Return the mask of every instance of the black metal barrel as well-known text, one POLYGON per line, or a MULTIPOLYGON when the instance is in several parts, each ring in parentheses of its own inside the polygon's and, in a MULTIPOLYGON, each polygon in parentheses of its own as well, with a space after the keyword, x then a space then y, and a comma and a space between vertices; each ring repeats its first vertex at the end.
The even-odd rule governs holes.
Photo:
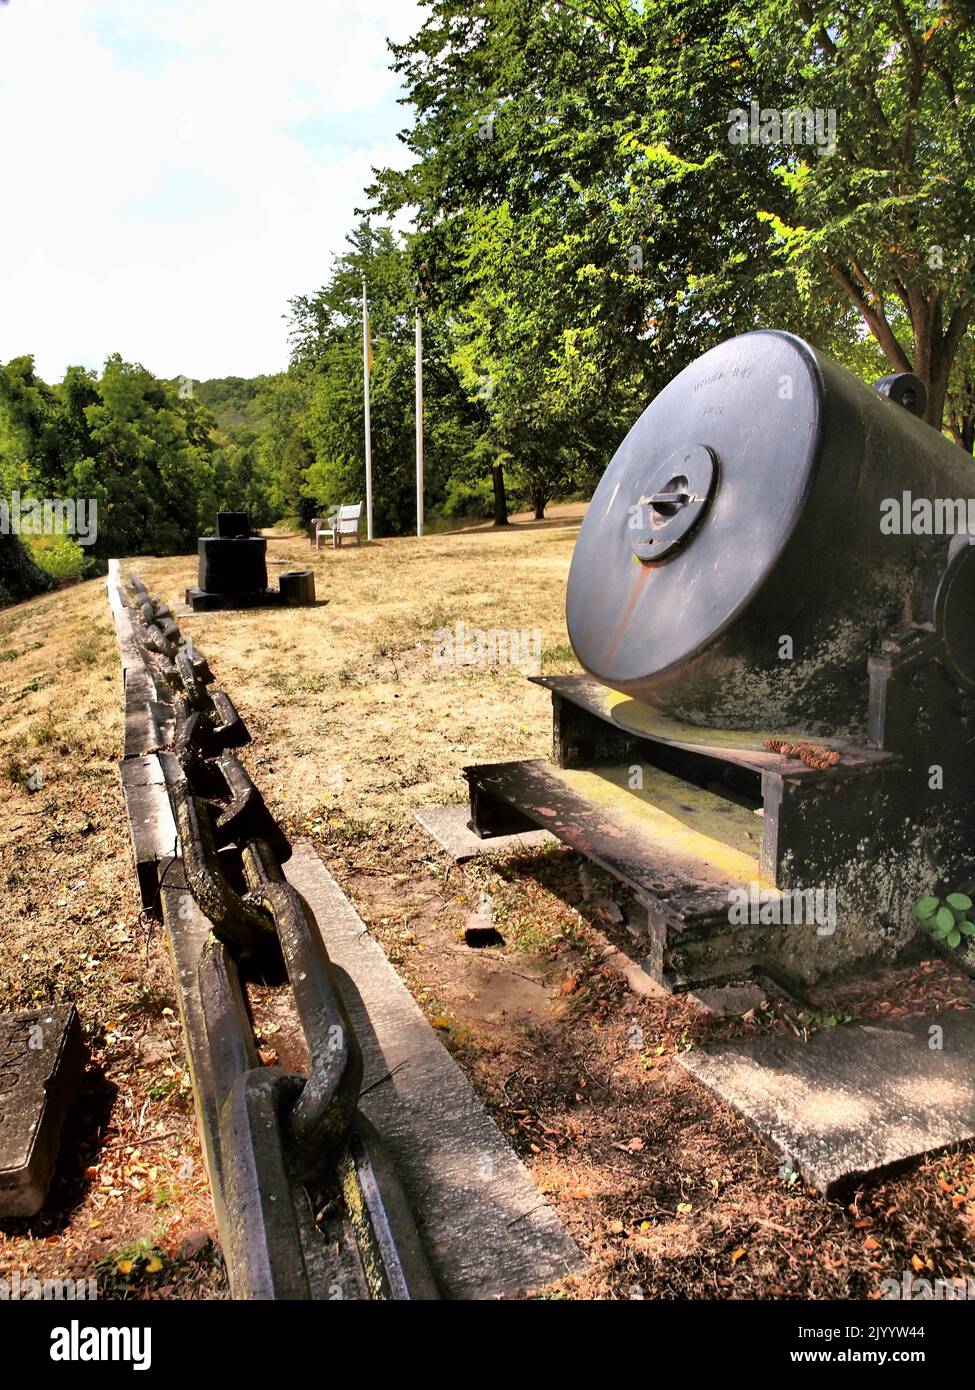
MULTIPOLYGON (((954 504, 975 496, 975 466, 969 456, 895 400, 877 392, 801 340, 778 331, 757 331, 727 341, 685 369, 654 399, 625 438, 596 489, 575 547, 567 590, 567 630, 580 663, 602 683, 692 724, 754 730, 777 728, 862 736, 867 710, 867 657, 885 635, 909 623, 919 589, 946 558, 952 534, 927 534, 912 501, 930 502, 936 530, 946 519, 957 528, 962 514, 954 504)), ((954 625, 959 632, 975 632, 975 545, 965 558, 962 583, 953 585, 954 625)), ((953 679, 975 686, 975 655, 968 637, 953 679)))

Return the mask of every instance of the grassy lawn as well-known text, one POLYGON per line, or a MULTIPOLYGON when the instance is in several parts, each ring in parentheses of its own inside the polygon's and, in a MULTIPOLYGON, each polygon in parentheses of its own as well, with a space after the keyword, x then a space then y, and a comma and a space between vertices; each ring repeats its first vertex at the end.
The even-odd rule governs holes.
MULTIPOLYGON (((514 667, 439 662, 436 635, 460 622, 476 629, 536 630, 545 673, 575 670, 564 629, 564 585, 582 507, 563 507, 549 521, 312 552, 303 537, 270 540, 270 582, 284 568, 313 567, 320 604, 314 609, 196 615, 180 620, 243 715, 255 741, 242 754, 271 808, 293 835, 311 838, 590 1260, 590 1272, 551 1292, 567 1297, 867 1297, 916 1262, 940 1276, 975 1275, 975 1160, 965 1149, 858 1192, 848 1207, 830 1204, 779 1172, 778 1162, 737 1119, 686 1078, 674 1059, 684 1050, 716 1036, 790 1027, 788 1015, 773 1004, 742 1022, 714 1021, 679 999, 639 998, 605 962, 621 893, 562 847, 458 869, 418 828, 413 808, 464 799, 463 765, 549 753, 550 698, 514 667), (463 923, 483 892, 490 893, 504 945, 475 953, 463 945, 463 923)), ((0 615, 0 874, 0 984, 9 1008, 74 999, 92 1047, 93 1069, 75 1117, 49 1207, 37 1221, 0 1226, 0 1270, 103 1276, 106 1291, 142 1296, 226 1296, 187 1085, 167 959, 158 927, 139 911, 115 766, 122 748, 119 671, 103 583, 93 582, 19 606, 0 615), (41 771, 40 789, 26 789, 33 768, 41 771)), ((821 1002, 863 1019, 970 1005, 973 988, 940 962, 889 974, 874 985, 822 992, 821 1002)), ((195 556, 134 563, 149 586, 175 605, 196 577, 195 556)))

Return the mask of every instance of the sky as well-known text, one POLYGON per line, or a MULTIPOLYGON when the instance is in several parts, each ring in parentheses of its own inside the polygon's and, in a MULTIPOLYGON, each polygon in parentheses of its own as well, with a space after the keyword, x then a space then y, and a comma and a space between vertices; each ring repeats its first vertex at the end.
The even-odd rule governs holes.
POLYGON ((113 351, 163 377, 251 376, 287 366, 287 300, 321 285, 353 222, 374 166, 408 163, 409 154, 395 136, 408 123, 409 109, 397 104, 400 79, 388 70, 387 36, 402 41, 422 25, 424 11, 412 0, 10 0, 0 4, 0 130, 4 131, 0 215, 0 361, 33 352, 40 376, 55 382, 72 363, 98 369, 113 351))

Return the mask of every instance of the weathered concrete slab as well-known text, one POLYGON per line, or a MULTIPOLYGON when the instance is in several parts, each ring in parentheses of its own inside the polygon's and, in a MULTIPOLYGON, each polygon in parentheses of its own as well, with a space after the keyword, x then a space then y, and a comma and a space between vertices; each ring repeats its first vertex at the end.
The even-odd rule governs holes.
POLYGON ((125 733, 123 754, 125 759, 143 756, 166 746, 164 734, 166 714, 171 712, 158 702, 158 693, 148 668, 128 667, 124 674, 125 733))
POLYGON ((79 1018, 73 1006, 62 1006, 50 1009, 0 1015, 0 1217, 32 1217, 42 1208, 52 1176, 63 1126, 84 1070, 86 1055, 79 1018))
POLYGON ((928 1017, 884 1025, 843 1026, 817 1032, 805 1043, 792 1035, 722 1045, 685 1054, 678 1059, 688 1072, 746 1119, 815 1189, 833 1197, 861 1178, 975 1136, 975 1011, 951 1011, 928 1017))
POLYGON ((123 678, 129 669, 144 670, 144 663, 135 634, 133 613, 126 600, 123 588, 123 581, 120 563, 116 558, 108 561, 107 589, 110 609, 118 641, 123 678))
POLYGON ((419 824, 459 863, 481 856, 492 856, 520 850, 539 848, 557 843, 553 836, 542 830, 495 836, 483 839, 470 830, 467 823, 471 814, 467 803, 460 805, 437 806, 415 810, 414 815, 419 824))
POLYGON ((143 907, 148 910, 156 906, 161 878, 177 853, 177 831, 162 770, 156 755, 128 758, 118 766, 127 812, 134 859, 143 907))
POLYGON ((393 1157, 442 1293, 448 1297, 480 1299, 516 1297, 581 1268, 584 1262, 579 1251, 471 1089, 466 1077, 444 1048, 385 955, 308 843, 298 843, 284 871, 314 912, 332 961, 339 970, 341 986, 363 1051, 365 1067, 361 1106, 393 1157))

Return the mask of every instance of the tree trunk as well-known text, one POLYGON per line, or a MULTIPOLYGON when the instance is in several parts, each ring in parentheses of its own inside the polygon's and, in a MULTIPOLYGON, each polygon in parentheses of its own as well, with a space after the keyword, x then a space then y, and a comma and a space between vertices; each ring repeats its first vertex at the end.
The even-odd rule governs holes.
POLYGON ((928 401, 924 419, 938 431, 943 428, 948 389, 953 364, 961 342, 975 311, 975 300, 960 304, 953 311, 946 325, 943 324, 942 304, 938 293, 928 298, 917 295, 912 298, 910 315, 915 343, 914 371, 924 381, 928 391, 928 401))
POLYGON ((946 353, 941 353, 931 369, 929 376, 925 379, 928 390, 928 402, 925 417, 926 421, 939 431, 942 430, 951 362, 946 353))
POLYGON ((900 288, 899 295, 910 320, 914 342, 913 363, 909 360, 888 322, 882 303, 866 293, 847 267, 833 263, 829 269, 878 342, 895 371, 913 371, 925 384, 929 396, 924 418, 937 430, 942 430, 947 392, 952 366, 961 341, 975 314, 975 299, 957 305, 943 328, 943 308, 939 292, 928 293, 909 285, 900 288))
POLYGON ((540 469, 533 477, 529 476, 528 487, 528 497, 534 509, 536 521, 545 521, 545 509, 556 493, 550 479, 540 469))
POLYGON ((505 486, 503 474, 503 466, 498 462, 492 466, 492 472, 494 491, 494 526, 505 526, 509 524, 505 486))
POLYGON ((951 436, 956 444, 970 454, 975 454, 975 415, 966 415, 964 416, 957 416, 949 422, 948 427, 951 436))
POLYGON ((947 389, 955 348, 950 348, 943 331, 940 299, 936 296, 929 300, 921 300, 911 315, 915 341, 915 355, 914 370, 927 386, 928 398, 924 419, 939 432, 943 425, 947 389))

